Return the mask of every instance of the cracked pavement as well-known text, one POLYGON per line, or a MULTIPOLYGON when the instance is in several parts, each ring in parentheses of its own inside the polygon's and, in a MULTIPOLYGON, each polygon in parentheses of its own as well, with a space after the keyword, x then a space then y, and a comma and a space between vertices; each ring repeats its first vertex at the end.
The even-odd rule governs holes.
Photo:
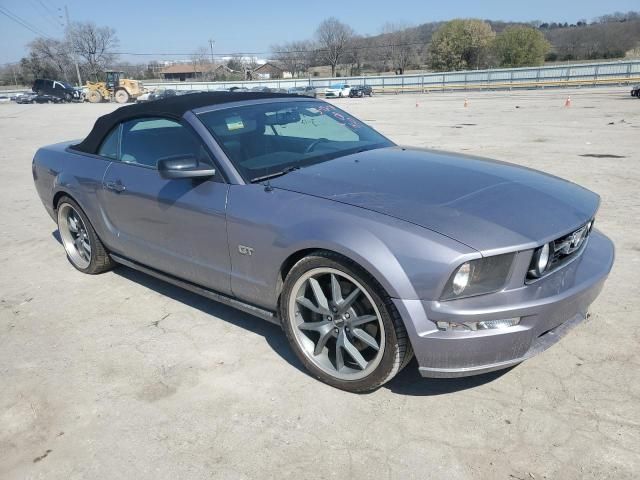
POLYGON ((33 188, 29 165, 37 146, 84 136, 98 116, 113 109, 114 105, 0 105, 0 163, 3 168, 0 199, 0 479, 190 478, 241 479, 259 478, 574 479, 636 478, 640 469, 640 365, 639 356, 640 285, 636 268, 640 268, 640 168, 640 101, 629 96, 627 87, 591 89, 383 96, 361 99, 340 99, 333 102, 374 126, 397 143, 477 154, 529 166, 572 180, 599 193, 603 199, 596 225, 616 242, 617 261, 602 293, 591 309, 591 317, 546 352, 510 370, 465 379, 437 380, 421 379, 413 362, 390 383, 371 394, 353 396, 313 380, 301 368, 278 327, 123 267, 99 276, 84 276, 70 267, 54 234, 57 228, 45 212, 33 188), (562 107, 568 93, 572 99, 571 109, 562 107))

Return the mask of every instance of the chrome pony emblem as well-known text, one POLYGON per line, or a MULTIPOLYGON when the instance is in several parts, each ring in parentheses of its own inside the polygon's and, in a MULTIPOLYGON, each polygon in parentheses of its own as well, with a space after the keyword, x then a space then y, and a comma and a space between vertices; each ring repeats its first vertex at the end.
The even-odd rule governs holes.
POLYGON ((585 225, 571 234, 564 238, 560 243, 555 245, 555 252, 559 252, 565 255, 572 253, 580 248, 587 236, 588 232, 588 225, 585 225))

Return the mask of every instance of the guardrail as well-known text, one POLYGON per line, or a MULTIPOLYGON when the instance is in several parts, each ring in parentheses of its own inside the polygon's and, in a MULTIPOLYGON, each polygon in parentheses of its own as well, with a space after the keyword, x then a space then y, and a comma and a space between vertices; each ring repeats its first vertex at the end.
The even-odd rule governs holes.
MULTIPOLYGON (((370 85, 376 93, 430 92, 435 91, 527 89, 609 85, 621 85, 635 83, 640 83, 640 60, 533 67, 507 69, 498 69, 401 75, 363 76, 328 78, 307 78, 222 82, 144 82, 146 89, 171 88, 179 90, 200 90, 211 91, 239 87, 251 88, 259 86, 286 89, 299 86, 315 86, 322 94, 324 88, 337 83, 346 83, 352 85, 370 85)), ((1 90, 0 95, 10 95, 26 91, 25 89, 1 90)))
POLYGON ((216 82, 180 82, 170 81, 164 82, 144 83, 146 88, 171 88, 181 90, 219 90, 234 87, 252 88, 260 86, 285 89, 300 86, 313 86, 321 90, 333 84, 344 83, 351 85, 369 85, 378 93, 426 92, 433 91, 532 88, 628 84, 640 81, 640 60, 518 68, 400 75, 339 77, 335 78, 314 78, 216 82))

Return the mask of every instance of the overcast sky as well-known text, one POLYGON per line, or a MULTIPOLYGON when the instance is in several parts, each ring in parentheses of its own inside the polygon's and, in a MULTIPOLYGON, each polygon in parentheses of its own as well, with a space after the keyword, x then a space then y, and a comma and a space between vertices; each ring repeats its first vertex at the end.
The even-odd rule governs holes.
MULTIPOLYGON (((417 24, 459 17, 522 21, 537 20, 576 23, 580 18, 589 20, 602 14, 640 9, 639 0, 540 0, 527 2, 500 0, 463 0, 459 1, 401 0, 379 2, 372 0, 291 1, 265 0, 156 0, 152 2, 141 0, 108 0, 104 1, 66 0, 72 20, 90 21, 116 29, 120 44, 119 51, 149 53, 189 53, 200 47, 209 47, 208 39, 215 40, 214 51, 218 53, 243 52, 265 52, 274 44, 311 37, 320 21, 332 14, 351 26, 360 34, 376 35, 387 21, 417 24)), ((0 0, 0 63, 15 62, 26 53, 26 44, 38 35, 1 13, 7 11, 25 22, 34 29, 52 37, 61 37, 63 29, 60 24, 64 19, 62 0, 0 0)), ((162 57, 142 56, 124 58, 129 61, 144 61, 162 57)))

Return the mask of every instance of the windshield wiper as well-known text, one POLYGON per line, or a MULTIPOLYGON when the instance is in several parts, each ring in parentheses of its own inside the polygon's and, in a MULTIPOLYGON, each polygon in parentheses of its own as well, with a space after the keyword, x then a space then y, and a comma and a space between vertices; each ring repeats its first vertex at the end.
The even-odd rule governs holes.
POLYGON ((270 179, 285 175, 293 171, 302 168, 299 166, 289 166, 282 170, 265 175, 264 176, 256 177, 251 180, 251 183, 256 183, 261 181, 270 179))

